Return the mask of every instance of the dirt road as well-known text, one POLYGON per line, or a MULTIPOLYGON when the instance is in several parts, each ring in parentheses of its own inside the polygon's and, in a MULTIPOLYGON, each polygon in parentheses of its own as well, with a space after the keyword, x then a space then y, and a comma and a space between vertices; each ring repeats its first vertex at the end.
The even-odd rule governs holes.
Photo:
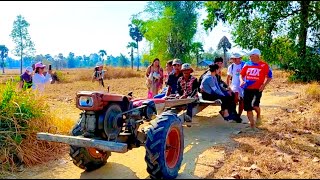
MULTIPOLYGON (((225 150, 221 148, 211 148, 220 145, 232 146, 233 140, 229 137, 234 133, 236 133, 248 125, 244 123, 231 123, 224 121, 218 113, 219 107, 208 107, 197 115, 194 120, 195 124, 190 128, 184 128, 185 142, 184 158, 182 164, 182 166, 177 179, 194 179, 205 178, 214 172, 216 166, 223 161, 225 154, 225 150)), ((92 172, 86 172, 74 165, 68 155, 61 159, 44 165, 24 169, 24 171, 8 177, 6 178, 49 179, 84 179, 106 179, 110 178, 123 179, 150 179, 146 170, 146 164, 144 160, 145 152, 144 146, 123 154, 113 153, 105 166, 92 172)), ((295 92, 286 94, 276 97, 275 96, 274 92, 265 92, 261 101, 262 108, 277 108, 281 107, 281 102, 285 101, 288 98, 293 96, 295 92)), ((242 117, 246 123, 247 121, 244 112, 242 117)))

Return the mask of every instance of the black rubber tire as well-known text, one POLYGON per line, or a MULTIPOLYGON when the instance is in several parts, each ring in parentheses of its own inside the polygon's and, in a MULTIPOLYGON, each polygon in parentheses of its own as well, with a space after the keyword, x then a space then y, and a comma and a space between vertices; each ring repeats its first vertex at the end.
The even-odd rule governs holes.
POLYGON ((173 179, 177 177, 180 169, 183 158, 184 142, 183 130, 182 123, 175 113, 169 112, 165 112, 160 115, 160 117, 156 119, 151 121, 151 126, 146 132, 147 137, 145 146, 146 150, 145 160, 147 164, 147 171, 152 179, 173 179), (167 164, 165 154, 166 146, 166 142, 169 132, 173 129, 177 129, 180 137, 180 143, 179 154, 176 162, 173 167, 170 168, 167 164))
MULTIPOLYGON (((99 168, 107 163, 107 159, 110 157, 111 153, 112 152, 105 151, 107 152, 99 151, 102 154, 100 158, 96 158, 92 156, 89 152, 87 148, 70 145, 70 152, 69 154, 72 159, 74 164, 79 167, 79 168, 84 169, 87 171, 91 171, 99 168)), ((71 133, 71 135, 76 136, 82 135, 84 133, 81 131, 81 127, 80 124, 76 124, 71 133)))

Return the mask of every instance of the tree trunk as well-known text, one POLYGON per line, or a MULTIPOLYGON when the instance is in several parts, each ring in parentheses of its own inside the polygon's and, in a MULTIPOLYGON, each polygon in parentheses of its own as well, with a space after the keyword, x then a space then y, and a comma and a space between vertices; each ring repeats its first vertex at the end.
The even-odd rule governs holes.
POLYGON ((226 50, 224 50, 224 67, 227 67, 227 63, 226 54, 226 50))
POLYGON ((58 69, 58 61, 55 61, 55 65, 57 71, 58 69))
POLYGON ((196 67, 198 68, 199 58, 198 56, 200 55, 196 54, 196 65, 197 63, 196 67))
POLYGON ((139 41, 136 41, 137 45, 137 58, 138 62, 137 67, 137 71, 139 71, 139 66, 140 62, 139 55, 138 42, 139 41))
POLYGON ((22 74, 22 70, 23 62, 22 63, 23 57, 23 43, 22 45, 23 42, 21 28, 20 29, 20 40, 21 40, 20 44, 21 42, 20 47, 21 48, 20 51, 21 49, 20 56, 21 59, 19 60, 21 60, 20 65, 20 74, 22 74))
POLYGON ((2 58, 2 62, 3 74, 5 74, 4 65, 4 58, 2 58))
POLYGON ((301 1, 300 5, 301 5, 300 21, 301 25, 299 35, 299 41, 300 57, 304 60, 306 56, 306 45, 308 29, 308 18, 309 12, 308 12, 310 4, 310 1, 301 1))
POLYGON ((131 69, 133 69, 133 47, 131 47, 131 69))
POLYGON ((21 52, 21 56, 20 67, 20 74, 22 74, 22 68, 23 64, 22 60, 23 56, 22 58, 22 54, 21 52))

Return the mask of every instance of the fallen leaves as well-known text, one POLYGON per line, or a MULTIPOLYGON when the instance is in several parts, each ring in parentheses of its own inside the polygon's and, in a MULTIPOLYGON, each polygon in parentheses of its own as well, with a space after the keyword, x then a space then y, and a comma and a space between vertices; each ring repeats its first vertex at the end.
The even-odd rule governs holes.
POLYGON ((316 157, 311 161, 314 162, 319 162, 320 160, 318 157, 316 157))

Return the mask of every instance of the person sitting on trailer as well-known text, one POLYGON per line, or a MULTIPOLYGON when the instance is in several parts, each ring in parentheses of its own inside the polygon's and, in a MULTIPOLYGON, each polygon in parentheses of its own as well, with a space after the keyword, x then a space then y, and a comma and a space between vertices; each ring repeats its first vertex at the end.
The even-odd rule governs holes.
MULTIPOLYGON (((191 74, 194 70, 191 67, 189 63, 184 63, 182 66, 181 71, 183 74, 183 76, 178 79, 177 85, 177 94, 179 98, 179 99, 192 98, 197 98, 198 84, 197 78, 191 75, 191 74)), ((191 104, 187 104, 187 112, 185 117, 185 121, 187 122, 191 122, 193 114, 192 115, 192 110, 195 105, 195 103, 189 103, 191 104)))
POLYGON ((181 67, 182 61, 179 59, 174 59, 172 64, 174 68, 174 72, 171 73, 168 78, 167 85, 168 86, 167 91, 164 97, 162 98, 166 99, 173 94, 174 96, 177 92, 177 82, 180 77, 184 75, 182 74, 181 70, 181 67))
POLYGON ((235 118, 230 114, 229 109, 231 109, 232 103, 233 97, 232 99, 232 94, 228 91, 224 91, 220 85, 219 84, 216 75, 220 73, 220 69, 218 65, 216 64, 212 64, 214 65, 209 65, 209 70, 210 74, 206 74, 203 78, 200 87, 203 99, 206 100, 213 101, 219 99, 223 102, 222 103, 221 107, 222 111, 221 115, 223 116, 224 120, 231 120, 235 118))

